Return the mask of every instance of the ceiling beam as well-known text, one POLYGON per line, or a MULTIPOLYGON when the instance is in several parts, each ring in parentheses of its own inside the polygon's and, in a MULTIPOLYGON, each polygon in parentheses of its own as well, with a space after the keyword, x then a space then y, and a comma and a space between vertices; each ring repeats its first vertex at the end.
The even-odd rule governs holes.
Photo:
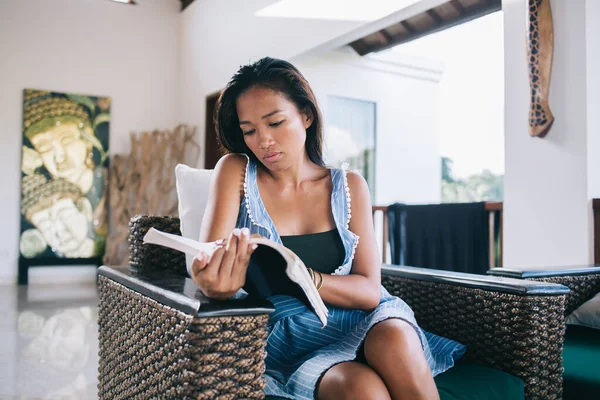
POLYGON ((455 9, 458 13, 463 14, 465 11, 465 9, 463 5, 457 0, 450 0, 450 3, 455 9))
POLYGON ((435 10, 436 9, 429 9, 431 10, 427 10, 426 12, 435 22, 438 26, 443 24, 444 22, 444 21, 435 10))
POLYGON ((181 11, 182 11, 190 5, 195 0, 181 0, 181 11))
MULTIPOLYGON (((406 35, 394 35, 388 44, 372 44, 367 46, 363 43, 364 38, 358 39, 353 42, 351 46, 355 49, 361 49, 357 53, 362 56, 374 52, 379 52, 416 39, 451 28, 474 19, 479 18, 494 12, 501 10, 501 0, 485 0, 483 3, 469 8, 463 7, 460 15, 453 19, 445 20, 441 18, 439 14, 432 9, 422 12, 436 21, 436 25, 432 26, 427 29, 418 31, 405 20, 395 23, 399 23, 410 33, 406 35)), ((451 3, 456 7, 453 0, 448 0, 447 3, 451 3)), ((457 1, 459 7, 463 6, 457 1)))
POLYGON ((416 32, 416 30, 412 27, 408 21, 404 20, 400 22, 400 23, 405 30, 410 34, 415 34, 416 32))
POLYGON ((385 30, 380 30, 378 33, 381 39, 384 43, 386 45, 392 42, 393 40, 393 39, 389 33, 385 30))

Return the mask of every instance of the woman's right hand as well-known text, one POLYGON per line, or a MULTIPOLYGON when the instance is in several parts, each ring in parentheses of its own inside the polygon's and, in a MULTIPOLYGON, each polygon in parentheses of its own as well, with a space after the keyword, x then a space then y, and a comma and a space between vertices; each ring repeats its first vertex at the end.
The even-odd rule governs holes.
POLYGON ((223 300, 230 298, 245 284, 246 272, 249 263, 250 257, 256 246, 247 244, 250 238, 249 231, 247 228, 233 230, 226 242, 217 249, 209 259, 206 253, 202 252, 194 258, 192 265, 192 278, 206 296, 214 299, 223 300))

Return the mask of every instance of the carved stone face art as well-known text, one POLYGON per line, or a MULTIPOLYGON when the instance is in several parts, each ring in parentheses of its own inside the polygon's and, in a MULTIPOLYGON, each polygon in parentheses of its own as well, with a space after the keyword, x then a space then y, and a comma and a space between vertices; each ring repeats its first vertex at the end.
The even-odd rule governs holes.
POLYGON ((53 177, 65 179, 77 185, 83 193, 87 193, 92 185, 93 177, 93 161, 87 161, 91 154, 92 146, 90 143, 83 140, 80 129, 86 129, 90 131, 89 134, 93 135, 92 127, 86 126, 81 122, 78 125, 76 121, 70 121, 62 123, 57 122, 51 127, 32 136, 30 140, 35 149, 40 155, 44 165, 48 171, 53 177))
POLYGON ((38 254, 49 246, 59 257, 90 257, 94 255, 94 242, 89 236, 90 226, 92 219, 92 207, 90 202, 73 183, 62 179, 48 181, 41 175, 35 175, 24 181, 23 190, 24 196, 22 210, 27 219, 35 228, 24 232, 21 237, 21 254, 38 254), (45 245, 39 244, 42 239, 45 245), (36 229, 39 234, 35 233, 36 229))
POLYGON ((67 97, 57 97, 41 94, 31 93, 32 98, 27 100, 24 107, 24 133, 31 143, 34 150, 38 153, 45 168, 54 179, 65 179, 77 185, 84 194, 88 193, 93 183, 93 175, 94 165, 92 149, 95 147, 102 152, 102 146, 95 136, 89 111, 81 104, 67 97))
POLYGON ((31 221, 35 227, 39 230, 50 247, 54 249, 58 253, 63 254, 68 257, 91 257, 93 254, 93 242, 87 236, 91 219, 91 205, 88 199, 83 197, 77 200, 77 206, 72 199, 68 198, 59 199, 48 208, 39 210, 31 216, 31 221))
POLYGON ((94 258, 104 255, 107 232, 107 196, 106 183, 108 164, 108 147, 110 116, 110 98, 33 89, 25 89, 23 93, 23 132, 21 175, 21 220, 20 253, 23 258, 47 258, 50 266, 60 262, 57 258, 94 258))

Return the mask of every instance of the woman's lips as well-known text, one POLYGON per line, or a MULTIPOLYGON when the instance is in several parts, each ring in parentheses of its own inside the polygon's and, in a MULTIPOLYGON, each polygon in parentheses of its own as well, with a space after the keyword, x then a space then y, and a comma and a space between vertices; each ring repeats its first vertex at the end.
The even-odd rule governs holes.
POLYGON ((282 153, 269 153, 263 157, 263 160, 267 162, 272 162, 276 161, 280 158, 282 153))

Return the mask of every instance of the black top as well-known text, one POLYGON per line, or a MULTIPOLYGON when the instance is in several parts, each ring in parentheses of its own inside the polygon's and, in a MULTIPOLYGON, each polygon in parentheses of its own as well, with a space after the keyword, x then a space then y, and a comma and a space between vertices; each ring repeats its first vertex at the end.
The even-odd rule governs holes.
POLYGON ((337 228, 329 231, 312 234, 289 236, 281 236, 283 245, 293 251, 304 263, 308 267, 325 274, 330 274, 343 264, 345 257, 345 249, 337 228))

